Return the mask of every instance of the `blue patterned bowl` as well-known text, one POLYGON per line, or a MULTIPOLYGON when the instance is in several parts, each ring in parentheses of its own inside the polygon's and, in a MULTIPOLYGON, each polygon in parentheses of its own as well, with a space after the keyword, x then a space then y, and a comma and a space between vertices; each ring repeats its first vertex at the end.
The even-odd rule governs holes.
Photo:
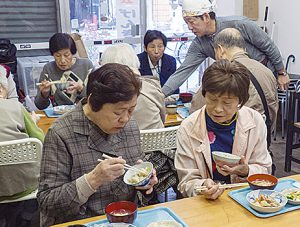
POLYGON ((287 198, 282 194, 278 192, 273 190, 264 189, 262 190, 255 190, 250 192, 246 195, 246 199, 249 203, 251 207, 252 208, 257 211, 261 213, 271 213, 276 212, 280 210, 285 206, 287 202, 287 198), (263 197, 266 198, 270 198, 275 201, 275 202, 274 206, 264 206, 265 202, 261 202, 259 203, 256 201, 263 197))

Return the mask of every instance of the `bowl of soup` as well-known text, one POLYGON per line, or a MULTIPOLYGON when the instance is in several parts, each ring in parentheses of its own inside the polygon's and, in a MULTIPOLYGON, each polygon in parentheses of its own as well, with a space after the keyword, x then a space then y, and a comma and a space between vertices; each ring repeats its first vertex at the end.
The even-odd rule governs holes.
POLYGON ((134 203, 130 201, 118 201, 120 202, 115 202, 111 203, 106 206, 105 211, 107 219, 110 223, 127 223, 132 224, 136 218, 137 214, 137 205, 134 203))
POLYGON ((276 186, 278 182, 278 180, 275 176, 268 174, 252 174, 254 175, 250 175, 247 179, 247 181, 249 185, 252 190, 263 189, 268 189, 273 190, 276 186))
POLYGON ((173 115, 176 114, 177 110, 177 105, 168 105, 167 104, 166 109, 167 114, 173 115))

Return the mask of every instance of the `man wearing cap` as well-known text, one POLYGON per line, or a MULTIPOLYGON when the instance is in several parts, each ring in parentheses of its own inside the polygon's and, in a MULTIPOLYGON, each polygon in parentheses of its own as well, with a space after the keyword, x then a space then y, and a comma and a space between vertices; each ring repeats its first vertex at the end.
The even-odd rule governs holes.
POLYGON ((196 36, 189 49, 184 61, 181 65, 165 84, 162 89, 165 96, 172 94, 197 68, 208 56, 215 59, 215 55, 213 45, 213 37, 222 30, 231 27, 239 30, 246 42, 246 51, 250 57, 262 63, 272 70, 274 74, 277 78, 277 82, 281 90, 286 90, 289 83, 289 76, 285 73, 281 55, 278 49, 274 43, 262 29, 254 22, 245 17, 236 16, 224 17, 216 17, 214 10, 216 5, 214 0, 183 0, 182 7, 182 11, 183 17, 189 28, 196 36))

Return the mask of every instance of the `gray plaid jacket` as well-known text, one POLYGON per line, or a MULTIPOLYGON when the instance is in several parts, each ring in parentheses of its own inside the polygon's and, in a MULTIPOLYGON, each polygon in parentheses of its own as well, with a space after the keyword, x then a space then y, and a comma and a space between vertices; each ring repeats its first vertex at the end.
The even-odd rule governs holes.
POLYGON ((125 184, 121 177, 110 183, 99 188, 87 198, 87 202, 83 203, 78 194, 77 181, 85 174, 89 172, 98 164, 97 159, 101 157, 103 153, 120 156, 124 158, 129 165, 133 165, 138 159, 143 159, 144 155, 140 149, 140 138, 138 126, 135 121, 129 121, 123 130, 116 134, 107 136, 94 124, 86 118, 83 112, 81 103, 80 102, 74 110, 66 114, 56 121, 49 130, 44 143, 39 186, 39 191, 37 197, 40 206, 41 216, 41 225, 45 226, 103 214, 105 206, 114 201, 126 200, 135 201, 137 198, 135 189, 125 184))

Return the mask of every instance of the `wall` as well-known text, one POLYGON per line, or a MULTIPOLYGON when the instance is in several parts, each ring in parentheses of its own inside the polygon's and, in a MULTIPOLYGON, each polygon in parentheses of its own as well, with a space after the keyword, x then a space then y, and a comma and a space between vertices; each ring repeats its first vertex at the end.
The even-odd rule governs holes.
MULTIPOLYGON (((275 23, 273 34, 273 40, 278 47, 281 52, 283 59, 284 65, 286 65, 287 58, 292 53, 296 58, 295 62, 290 62, 288 69, 288 73, 300 74, 300 30, 299 28, 297 15, 299 14, 300 4, 300 0, 287 0, 283 1, 279 0, 259 0, 259 14, 258 25, 263 26, 264 22, 263 23, 264 18, 265 6, 269 6, 269 11, 267 25, 268 30, 270 35, 271 34, 273 22, 275 23)), ((225 13, 227 11, 231 13, 234 12, 235 15, 243 15, 243 0, 218 0, 218 6, 222 7, 221 12, 225 13)))

